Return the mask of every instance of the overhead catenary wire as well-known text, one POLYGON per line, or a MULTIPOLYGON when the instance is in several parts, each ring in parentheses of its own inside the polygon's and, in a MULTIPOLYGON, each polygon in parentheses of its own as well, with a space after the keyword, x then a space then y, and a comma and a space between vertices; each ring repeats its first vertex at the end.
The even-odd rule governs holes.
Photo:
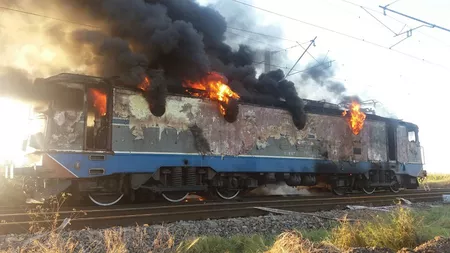
POLYGON ((2 6, 0 6, 0 9, 16 12, 28 15, 36 16, 40 17, 54 20, 58 21, 72 24, 87 27, 97 29, 99 29, 100 28, 92 25, 86 24, 85 24, 69 20, 52 17, 44 15, 26 11, 20 10, 2 6))
POLYGON ((302 70, 297 71, 289 74, 290 75, 286 75, 286 77, 287 77, 304 72, 309 70, 314 69, 323 65, 328 65, 322 69, 327 69, 331 67, 331 64, 336 60, 330 60, 332 61, 322 62, 311 67, 306 68, 302 70))
POLYGON ((416 21, 424 24, 432 28, 437 28, 447 32, 450 32, 450 29, 422 20, 411 16, 394 10, 387 8, 387 6, 378 6, 381 8, 385 11, 389 11, 391 12, 399 15, 416 21))
POLYGON ((347 38, 366 43, 370 45, 397 53, 428 64, 440 67, 447 70, 450 70, 450 68, 440 64, 429 61, 411 54, 400 51, 394 49, 390 49, 389 47, 361 38, 357 37, 353 35, 338 31, 322 26, 318 25, 305 21, 292 17, 282 14, 269 10, 250 4, 243 2, 239 0, 230 0, 237 3, 272 14, 278 16, 298 22, 307 25, 339 35, 347 38))
MULTIPOLYGON (((315 45, 315 40, 317 39, 317 35, 310 43, 306 49, 304 49, 304 52, 302 54, 297 60, 286 75, 282 80, 285 79, 287 75, 288 77, 289 75, 300 60, 312 45, 315 45)), ((279 81, 280 83, 281 81, 281 80, 279 81)))
POLYGON ((262 36, 275 39, 287 41, 296 43, 296 40, 285 38, 277 36, 275 36, 267 34, 257 32, 244 29, 235 27, 232 27, 228 26, 227 28, 229 29, 241 31, 245 32, 262 36))
POLYGON ((259 43, 264 44, 272 48, 275 48, 281 51, 286 50, 278 46, 273 45, 269 43, 259 40, 253 38, 248 36, 244 36, 244 35, 232 32, 227 30, 226 32, 230 34, 234 34, 232 35, 242 37, 250 41, 258 42, 259 43))
MULTIPOLYGON (((380 11, 381 10, 371 8, 366 6, 355 3, 348 0, 339 0, 341 1, 357 7, 359 7, 366 11, 368 13, 385 27, 389 30, 395 34, 401 34, 407 26, 410 30, 412 28, 411 27, 405 23, 392 16, 386 15, 384 15, 384 12, 380 11), (368 10, 382 15, 399 23, 403 25, 402 29, 397 33, 395 32, 390 28, 373 15, 368 10)), ((416 32, 421 34, 434 40, 439 42, 443 45, 450 48, 450 44, 418 30, 416 32)), ((388 6, 392 4, 394 3, 387 5, 388 6)), ((393 2, 395 3, 396 2, 398 1, 393 2)))

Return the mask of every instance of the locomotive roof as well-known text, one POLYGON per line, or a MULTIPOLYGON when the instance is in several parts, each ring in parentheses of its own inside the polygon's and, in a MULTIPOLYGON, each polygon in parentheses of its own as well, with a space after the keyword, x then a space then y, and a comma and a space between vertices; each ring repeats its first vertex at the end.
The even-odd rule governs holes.
MULTIPOLYGON (((56 85, 64 85, 73 88, 77 88, 77 85, 104 85, 114 79, 109 79, 93 76, 68 73, 63 73, 43 79, 41 78, 35 80, 39 82, 52 83, 56 85)), ((306 99, 302 99, 304 103, 304 110, 309 113, 326 115, 341 116, 345 108, 340 107, 339 105, 323 101, 318 101, 306 99)), ((246 104, 255 105, 263 107, 288 109, 287 105, 284 101, 273 99, 269 101, 258 101, 258 103, 252 101, 252 98, 247 98, 242 95, 239 104, 246 104)), ((366 119, 371 120, 389 122, 400 124, 412 129, 418 130, 418 126, 412 123, 397 119, 385 117, 373 114, 366 114, 366 119)), ((191 97, 183 92, 187 89, 183 88, 178 91, 176 89, 169 90, 169 94, 174 96, 191 97)), ((136 88, 113 82, 113 87, 141 91, 136 88)))

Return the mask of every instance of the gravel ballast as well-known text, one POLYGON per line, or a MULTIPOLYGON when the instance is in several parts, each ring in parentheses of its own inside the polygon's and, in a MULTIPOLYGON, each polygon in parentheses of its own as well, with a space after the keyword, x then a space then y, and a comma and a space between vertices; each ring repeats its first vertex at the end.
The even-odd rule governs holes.
MULTIPOLYGON (((114 250, 117 252, 170 252, 182 241, 202 236, 211 236, 230 237, 236 235, 248 235, 259 234, 265 236, 276 236, 283 232, 295 229, 304 230, 328 229, 337 223, 336 218, 341 218, 345 216, 349 219, 362 219, 384 211, 364 210, 338 210, 318 212, 312 214, 282 215, 269 214, 265 216, 216 220, 183 221, 162 225, 141 226, 103 229, 88 229, 76 231, 66 231, 59 233, 56 238, 48 235, 38 238, 39 235, 28 235, 30 234, 0 236, 0 250, 9 250, 13 252, 19 252, 21 248, 29 248, 43 247, 47 245, 60 243, 61 247, 72 247, 78 252, 110 252, 115 241, 125 241, 124 249, 129 251, 114 250)), ((378 251, 374 249, 353 249, 347 252, 393 252, 385 249, 378 251)), ((430 205, 414 204, 413 208, 424 208, 430 205)), ((407 253, 416 251, 403 251, 407 253)))

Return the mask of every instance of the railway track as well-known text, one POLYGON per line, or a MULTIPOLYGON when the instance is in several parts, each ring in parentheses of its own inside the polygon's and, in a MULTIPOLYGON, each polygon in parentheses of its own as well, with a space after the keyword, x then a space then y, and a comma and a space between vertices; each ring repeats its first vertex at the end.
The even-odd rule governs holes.
POLYGON ((267 211, 262 210, 257 207, 274 208, 290 211, 309 212, 342 208, 348 205, 364 205, 377 206, 391 204, 399 198, 404 198, 413 202, 442 201, 442 194, 450 194, 450 189, 440 189, 429 192, 419 190, 415 191, 406 191, 401 194, 384 193, 373 195, 352 195, 344 197, 339 197, 327 195, 323 196, 301 196, 256 198, 244 198, 239 201, 229 201, 223 202, 211 201, 176 204, 154 205, 131 205, 101 208, 97 207, 91 207, 78 211, 61 209, 57 212, 38 212, 31 215, 25 211, 13 210, 0 210, 0 234, 19 233, 25 233, 29 231, 30 226, 48 227, 56 222, 60 223, 66 218, 71 218, 70 229, 82 229, 86 227, 95 228, 104 228, 114 226, 124 226, 148 224, 158 224, 183 220, 214 219, 266 215, 267 211))

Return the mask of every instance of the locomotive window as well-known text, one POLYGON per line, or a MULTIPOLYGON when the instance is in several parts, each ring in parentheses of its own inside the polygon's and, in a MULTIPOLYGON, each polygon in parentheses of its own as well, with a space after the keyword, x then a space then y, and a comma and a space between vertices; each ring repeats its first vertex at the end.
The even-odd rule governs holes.
POLYGON ((416 133, 413 131, 409 131, 408 134, 408 140, 411 142, 416 142, 416 133))
POLYGON ((89 88, 87 96, 88 100, 87 108, 86 137, 86 148, 92 150, 107 150, 108 145, 107 140, 108 140, 109 126, 108 116, 107 95, 107 90, 102 88, 89 88))

